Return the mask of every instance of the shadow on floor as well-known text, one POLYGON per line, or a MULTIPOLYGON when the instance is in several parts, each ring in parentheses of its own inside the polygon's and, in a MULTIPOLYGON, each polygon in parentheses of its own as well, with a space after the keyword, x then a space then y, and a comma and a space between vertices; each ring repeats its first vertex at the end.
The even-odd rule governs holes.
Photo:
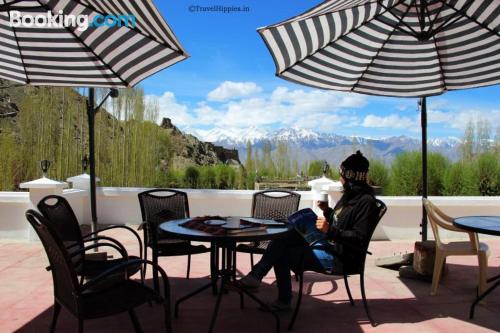
MULTIPOLYGON (((429 296, 430 284, 422 281, 402 279, 393 283, 399 285, 398 289, 390 290, 391 286, 378 290, 373 282, 367 292, 368 301, 373 317, 380 324, 375 328, 370 327, 360 299, 359 279, 356 275, 349 279, 352 293, 356 303, 354 307, 349 304, 341 277, 333 277, 312 273, 306 273, 303 303, 294 331, 299 332, 341 332, 354 333, 370 331, 384 331, 384 324, 396 323, 407 324, 420 323, 437 318, 445 318, 457 320, 457 327, 470 325, 471 330, 475 325, 496 331, 500 331, 498 292, 492 293, 486 305, 479 306, 476 310, 476 317, 472 322, 468 318, 468 311, 475 294, 476 268, 472 266, 448 264, 448 274, 440 286, 438 296, 429 296), (408 290, 402 290, 401 281, 408 290)), ((244 310, 239 309, 239 295, 230 291, 223 299, 214 332, 274 332, 274 322, 271 315, 260 311, 255 303, 246 296, 244 310)), ((173 320, 174 333, 187 332, 207 332, 216 298, 207 290, 182 304, 179 318, 173 320)), ((133 327, 127 314, 86 321, 85 332, 133 332, 133 327)), ((144 332, 165 332, 162 307, 157 305, 143 305, 136 310, 144 332)), ((194 278, 187 280, 183 278, 170 278, 173 301, 208 282, 208 278, 194 278)), ((48 332, 52 314, 52 306, 30 320, 15 332, 48 332)), ((55 332, 71 332, 77 330, 77 320, 63 309, 55 332)), ((268 280, 256 295, 263 300, 273 300, 277 293, 275 282, 268 280)), ((286 331, 291 314, 281 314, 282 331, 286 331)), ((426 333, 439 332, 439 327, 434 326, 434 330, 424 328, 419 330, 426 333)), ((377 274, 377 269, 366 274, 377 274)), ((297 283, 294 283, 294 290, 298 289, 297 283)))

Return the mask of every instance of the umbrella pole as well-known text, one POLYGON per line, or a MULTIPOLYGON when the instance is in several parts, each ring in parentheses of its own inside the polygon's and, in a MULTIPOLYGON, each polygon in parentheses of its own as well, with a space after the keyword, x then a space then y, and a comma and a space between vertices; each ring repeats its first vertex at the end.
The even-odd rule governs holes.
POLYGON ((94 136, 95 114, 96 113, 95 106, 95 88, 89 88, 88 96, 87 109, 88 120, 89 142, 89 155, 90 177, 90 197, 91 215, 92 219, 91 228, 92 232, 97 231, 97 223, 96 200, 96 181, 95 158, 95 145, 94 141, 95 135, 94 136))
MULTIPOLYGON (((427 108, 426 97, 423 97, 420 99, 421 113, 422 142, 422 197, 427 199, 428 191, 427 163, 427 108)), ((422 202, 422 212, 421 229, 422 241, 427 241, 427 215, 424 206, 422 202)))

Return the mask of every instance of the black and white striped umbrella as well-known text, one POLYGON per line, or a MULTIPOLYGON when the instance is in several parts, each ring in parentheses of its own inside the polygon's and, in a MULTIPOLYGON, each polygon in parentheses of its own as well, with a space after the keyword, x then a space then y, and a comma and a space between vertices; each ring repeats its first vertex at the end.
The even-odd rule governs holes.
POLYGON ((151 0, 0 0, 0 77, 8 80, 35 85, 102 87, 120 88, 133 86, 145 78, 188 57, 175 36, 151 0), (86 30, 85 20, 89 26, 86 30), (91 26, 95 19, 96 25, 91 26))
MULTIPOLYGON (((438 95, 446 91, 500 84, 500 0, 329 0, 302 14, 283 22, 258 29, 272 55, 276 66, 276 75, 290 81, 318 88, 374 95, 402 97, 421 97, 423 197, 427 197, 427 121, 426 96, 438 95)), ((427 238, 426 215, 423 207, 422 222, 422 240, 427 238)))
MULTIPOLYGON (((95 107, 94 87, 119 88, 133 87, 147 77, 188 57, 181 45, 151 0, 0 0, 0 78, 32 85, 89 87, 89 96, 87 106, 89 135, 90 199, 93 231, 97 226, 94 132, 95 115, 104 101, 95 107)), ((105 98, 115 95, 115 91, 111 91, 105 98)))
POLYGON ((414 97, 436 95, 448 90, 471 88, 500 83, 500 0, 329 0, 304 13, 286 21, 258 29, 274 58, 278 76, 297 83, 319 88, 389 96, 414 97))

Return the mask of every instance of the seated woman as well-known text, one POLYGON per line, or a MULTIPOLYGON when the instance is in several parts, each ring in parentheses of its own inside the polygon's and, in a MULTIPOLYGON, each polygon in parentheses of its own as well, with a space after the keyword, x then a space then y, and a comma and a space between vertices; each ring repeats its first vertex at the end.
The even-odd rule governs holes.
MULTIPOLYGON (((298 232, 290 232, 287 237, 271 241, 265 253, 249 274, 239 280, 240 286, 249 290, 258 288, 264 276, 274 267, 278 289, 278 299, 268 305, 273 311, 289 311, 291 307, 292 292, 290 270, 298 267, 303 255, 303 268, 307 270, 320 271, 333 271, 341 265, 359 262, 360 252, 354 250, 366 244, 370 226, 377 222, 378 210, 374 196, 373 190, 367 183, 367 176, 370 162, 358 151, 340 164, 340 180, 344 187, 343 195, 333 209, 329 207, 327 203, 318 202, 318 207, 323 211, 324 217, 318 217, 317 221, 308 227, 317 229, 325 234, 326 241, 333 245, 337 253, 342 253, 343 257, 342 262, 328 251, 307 248, 305 241, 298 232)), ((349 267, 342 267, 342 269, 349 269, 349 267)))

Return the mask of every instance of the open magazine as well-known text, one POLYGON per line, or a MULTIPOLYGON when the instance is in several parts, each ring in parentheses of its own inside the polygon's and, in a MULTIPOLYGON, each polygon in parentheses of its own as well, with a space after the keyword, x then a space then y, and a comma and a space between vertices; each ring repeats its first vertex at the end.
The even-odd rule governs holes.
POLYGON ((296 231, 304 238, 307 243, 311 245, 320 243, 327 240, 326 234, 322 232, 316 228, 316 221, 318 217, 311 208, 307 208, 298 211, 288 217, 289 224, 293 226, 296 231))

